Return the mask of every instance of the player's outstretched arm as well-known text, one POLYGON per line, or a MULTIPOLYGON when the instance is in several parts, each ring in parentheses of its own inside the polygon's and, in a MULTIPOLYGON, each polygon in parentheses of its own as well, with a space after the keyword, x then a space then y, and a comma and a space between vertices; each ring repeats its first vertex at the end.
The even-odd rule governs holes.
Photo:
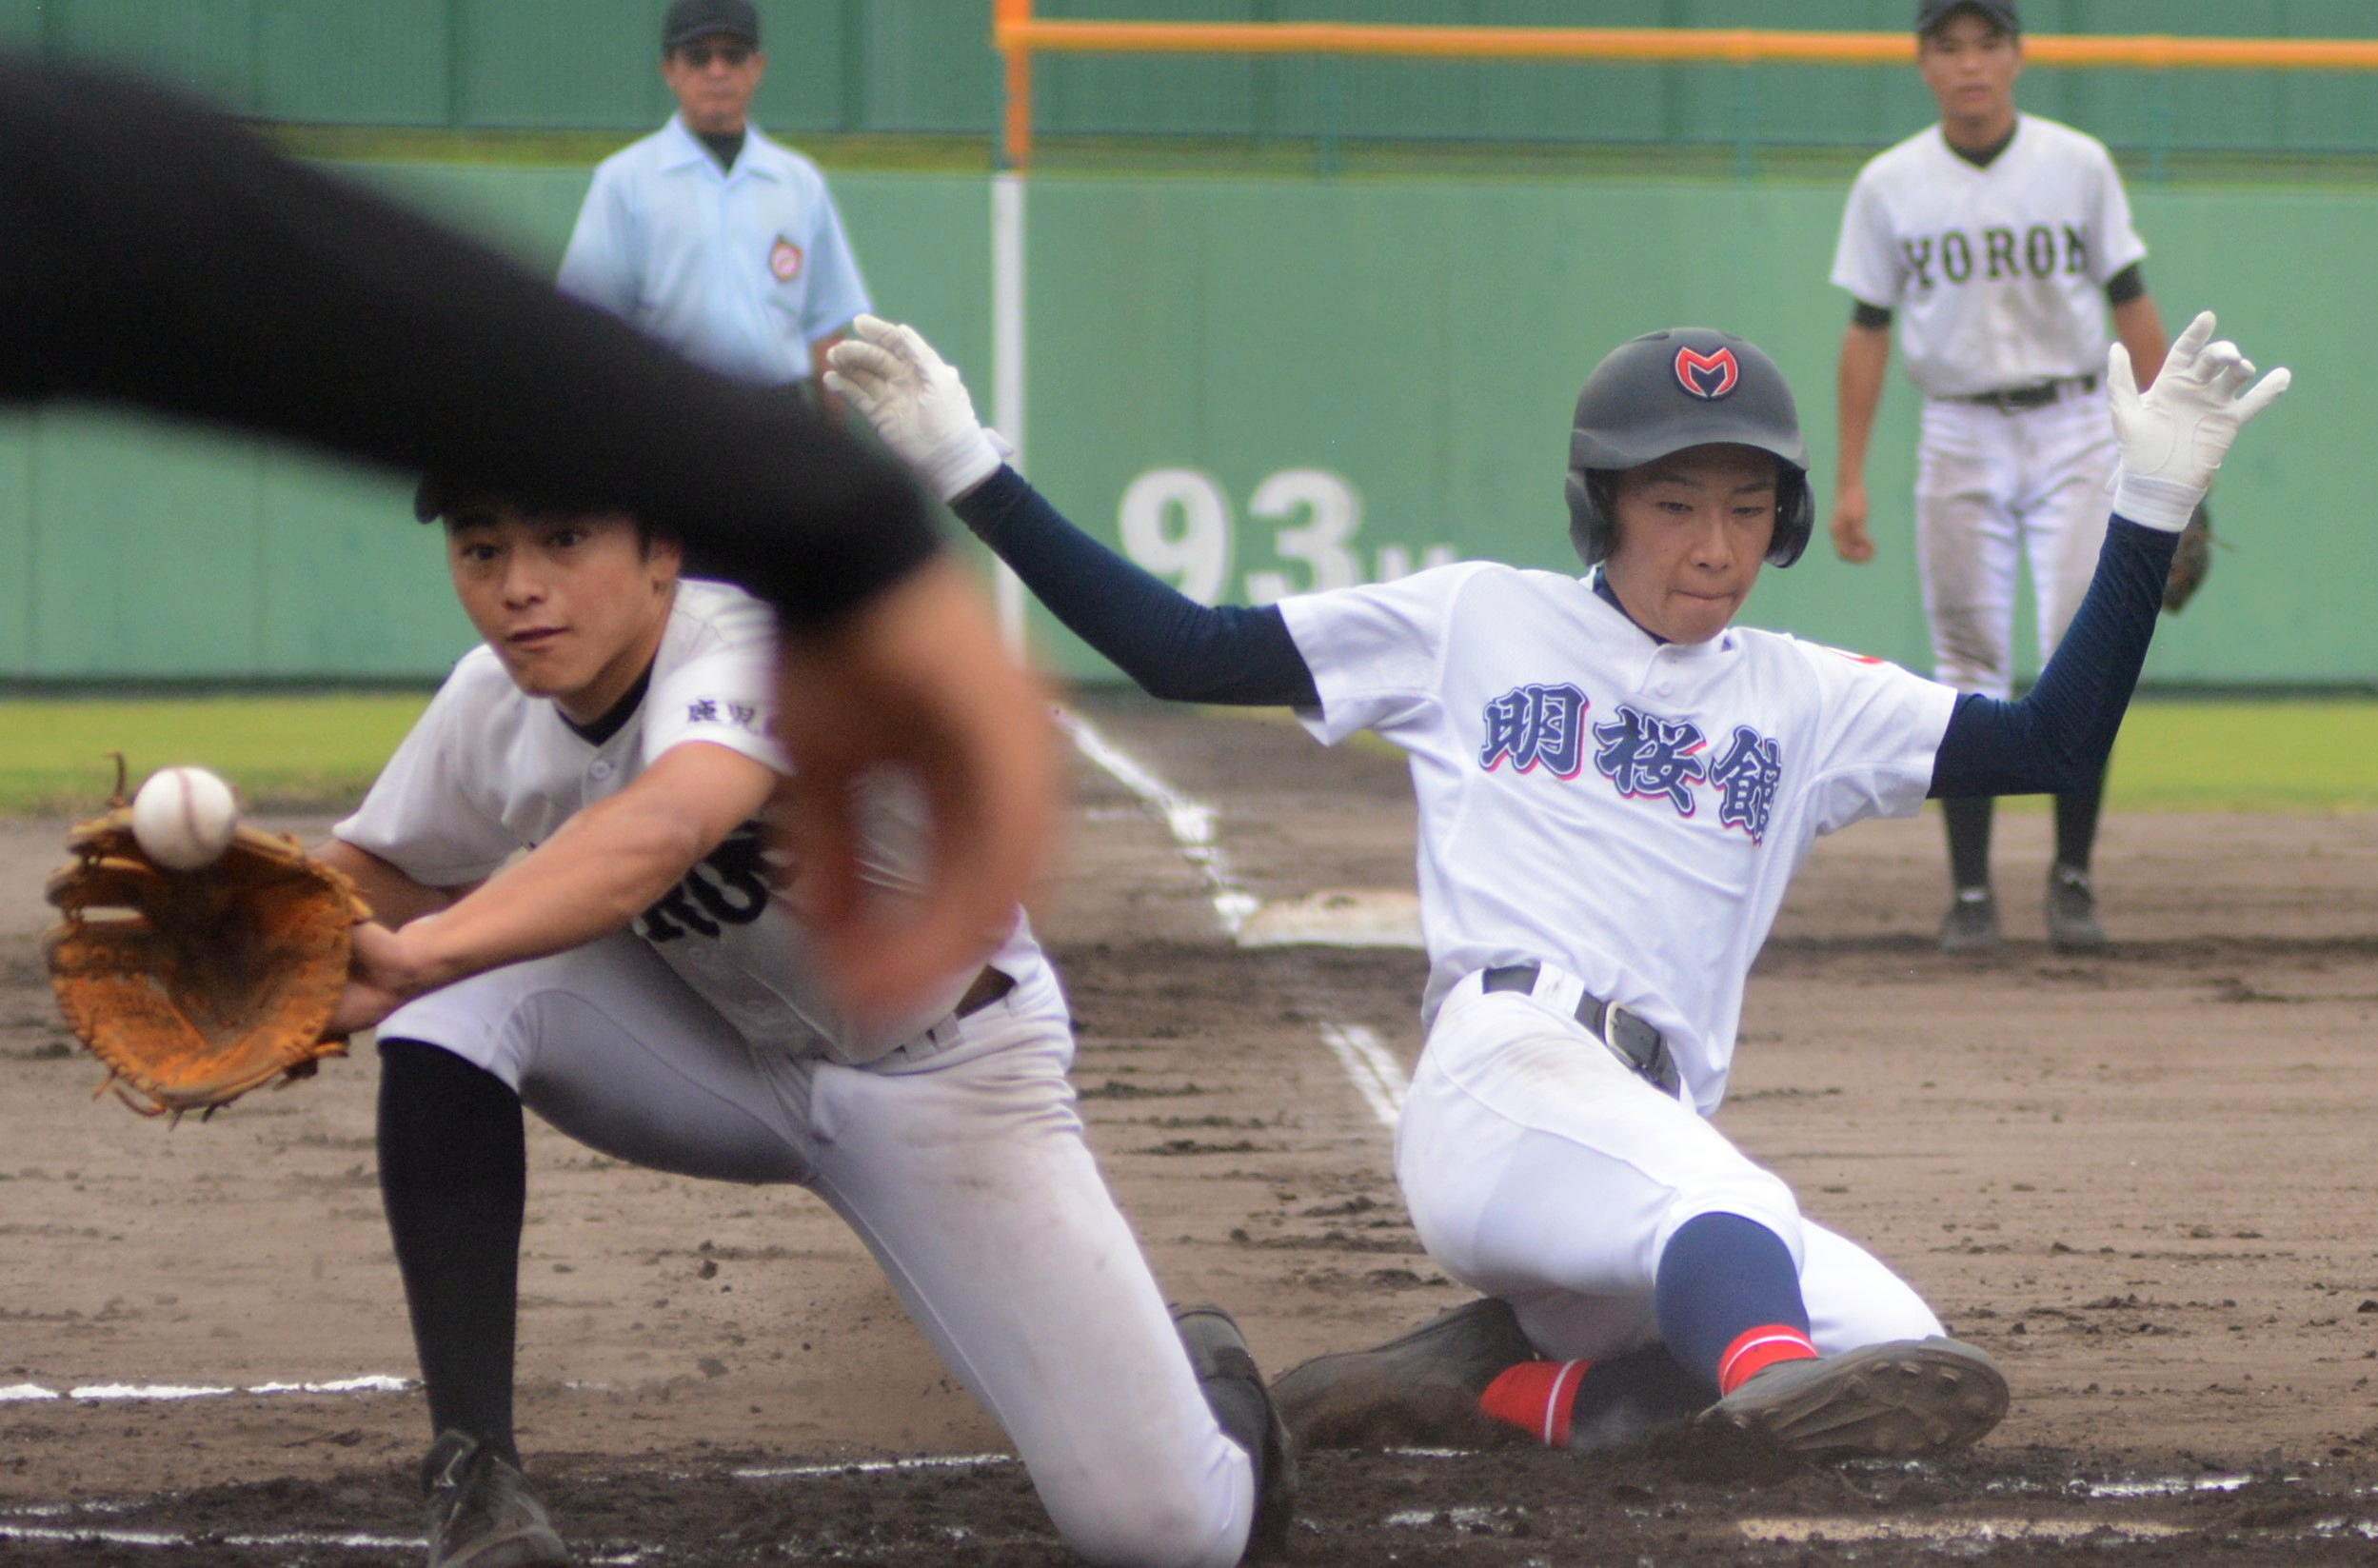
POLYGON ((377 923, 358 928, 351 979, 332 1028, 350 1031, 372 1025, 406 1000, 489 969, 567 950, 621 928, 674 887, 691 866, 763 806, 779 782, 773 768, 724 746, 696 742, 672 746, 624 790, 583 809, 536 848, 444 909, 418 915, 392 931, 377 923))
POLYGON ((438 888, 424 884, 388 861, 333 836, 309 851, 315 858, 338 868, 354 882, 377 923, 392 930, 423 916, 442 911, 471 888, 438 888))
POLYGON ((2204 311, 2174 341, 2151 387, 2141 392, 2125 346, 2115 344, 2109 355, 2109 387, 2122 465, 2107 540, 2084 601, 2032 691, 2012 704, 1972 694, 1960 700, 1937 755, 1931 793, 1937 796, 2063 791, 2084 786, 2100 772, 2132 692, 2155 625, 2177 537, 2203 498, 2239 430, 2285 393, 2292 377, 2285 367, 2262 376, 2233 343, 2214 339, 2215 317, 2204 311))
POLYGON ((1312 705, 1318 702, 1311 673, 1277 608, 1201 605, 1075 527, 1003 462, 1004 448, 981 426, 961 377, 913 328, 862 315, 854 326, 855 336, 833 349, 829 384, 870 419, 884 439, 1067 626, 1153 695, 1176 700, 1245 705, 1312 705))

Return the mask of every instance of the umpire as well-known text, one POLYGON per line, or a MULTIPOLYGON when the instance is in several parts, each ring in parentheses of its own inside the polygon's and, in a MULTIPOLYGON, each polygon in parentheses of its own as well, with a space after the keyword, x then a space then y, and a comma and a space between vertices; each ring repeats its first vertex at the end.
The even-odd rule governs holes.
POLYGON ((673 0, 663 21, 661 72, 680 109, 662 129, 599 165, 561 266, 562 290, 606 309, 712 369, 766 385, 791 385, 814 394, 826 352, 850 320, 873 308, 823 176, 808 159, 762 134, 748 120, 749 106, 767 68, 752 0, 673 0))

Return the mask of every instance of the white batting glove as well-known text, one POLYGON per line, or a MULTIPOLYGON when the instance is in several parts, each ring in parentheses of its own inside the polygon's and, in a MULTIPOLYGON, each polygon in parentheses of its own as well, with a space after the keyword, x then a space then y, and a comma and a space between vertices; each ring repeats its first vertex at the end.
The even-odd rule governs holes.
POLYGON ((978 486, 1013 454, 1013 447, 981 424, 960 373, 911 327, 863 313, 853 322, 853 335, 829 349, 825 385, 865 414, 889 447, 907 463, 942 502, 951 501, 978 486))
POLYGON ((2122 462, 2113 510, 2136 523, 2175 534, 2181 531, 2209 488, 2238 430, 2284 393, 2292 380, 2288 368, 2276 368, 2256 384, 2257 367, 2230 341, 2212 341, 2216 317, 2209 310, 2196 316, 2173 344, 2157 377, 2144 395, 2138 389, 2127 347, 2116 342, 2109 352, 2109 395, 2122 462))

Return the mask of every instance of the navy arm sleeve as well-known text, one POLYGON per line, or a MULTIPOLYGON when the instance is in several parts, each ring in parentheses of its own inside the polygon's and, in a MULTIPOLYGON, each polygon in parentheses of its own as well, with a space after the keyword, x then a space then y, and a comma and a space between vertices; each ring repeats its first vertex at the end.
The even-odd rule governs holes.
POLYGON ((2117 517, 2112 518, 2094 575, 2082 604, 2033 688, 2011 703, 1970 693, 1958 701, 1938 751, 1929 794, 1934 798, 2046 792, 2066 793, 2090 787, 2102 770, 2136 684, 2155 623, 2177 536, 2117 517))
POLYGON ((1225 705, 1318 706, 1319 700, 1312 674, 1277 607, 1203 606, 1079 529, 1012 469, 1003 466, 953 507, 1068 628, 1111 661, 1149 694, 1167 699, 1225 705))
POLYGON ((921 565, 939 545, 928 502, 900 466, 773 390, 741 385, 696 367, 496 252, 334 177, 283 156, 245 127, 149 85, 0 55, 0 401, 100 400, 282 436, 406 472, 475 482, 542 507, 631 510, 700 548, 705 562, 769 599, 793 625, 816 624, 851 607, 921 565))

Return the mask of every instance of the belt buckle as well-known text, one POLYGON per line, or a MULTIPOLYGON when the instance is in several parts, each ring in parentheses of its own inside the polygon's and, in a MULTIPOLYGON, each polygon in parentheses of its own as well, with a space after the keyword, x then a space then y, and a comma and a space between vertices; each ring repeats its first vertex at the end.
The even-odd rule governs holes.
POLYGON ((1663 1033, 1623 1005, 1612 1003, 1603 1007, 1600 1033, 1603 1044, 1644 1080, 1662 1092, 1674 1097, 1680 1093, 1681 1080, 1663 1033))

